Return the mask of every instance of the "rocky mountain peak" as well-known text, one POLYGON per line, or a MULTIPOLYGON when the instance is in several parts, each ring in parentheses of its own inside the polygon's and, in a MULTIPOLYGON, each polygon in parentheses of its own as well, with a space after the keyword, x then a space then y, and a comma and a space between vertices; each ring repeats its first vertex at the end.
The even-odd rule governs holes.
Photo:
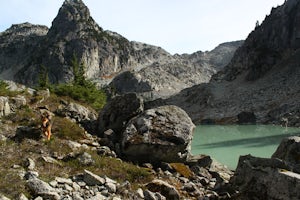
POLYGON ((246 121, 240 120, 242 115, 256 116, 256 123, 284 124, 285 122, 289 126, 300 126, 299 120, 300 114, 300 106, 299 102, 300 96, 300 64, 300 0, 287 0, 283 5, 272 9, 270 15, 267 16, 261 25, 256 27, 249 35, 242 46, 236 51, 231 61, 225 68, 214 75, 209 83, 197 85, 182 91, 179 94, 168 99, 166 104, 170 104, 179 106, 185 110, 196 123, 250 123, 246 121))
POLYGON ((61 8, 59 10, 58 14, 54 20, 53 19, 52 25, 49 31, 49 36, 56 37, 60 36, 61 37, 67 37, 66 40, 69 37, 73 38, 77 36, 81 32, 87 30, 93 30, 98 31, 101 29, 92 18, 89 11, 88 7, 80 0, 66 0, 63 4, 61 8))
POLYGON ((128 84, 127 74, 138 72, 133 77, 133 82, 138 85, 132 88, 140 88, 143 92, 145 85, 148 91, 149 87, 157 92, 159 97, 162 90, 167 96, 182 89, 200 82, 207 82, 213 74, 228 63, 238 45, 212 52, 200 52, 193 55, 172 55, 160 47, 133 41, 130 41, 121 35, 112 31, 104 30, 97 24, 91 16, 88 7, 84 4, 82 0, 65 0, 52 23, 50 30, 46 27, 38 34, 27 37, 11 37, 11 35, 18 34, 24 30, 27 34, 38 32, 39 27, 32 26, 28 23, 13 26, 9 34, 5 33, 0 33, 0 77, 5 79, 14 80, 27 85, 35 85, 38 81, 40 67, 43 66, 47 69, 47 74, 51 83, 59 83, 68 82, 73 79, 72 60, 76 55, 78 61, 86 66, 85 71, 86 78, 94 80, 99 85, 106 85, 110 83, 112 79, 123 72, 129 71, 123 76, 125 81, 121 86, 128 84), (146 81, 145 84, 140 82, 141 78, 146 80, 150 80, 151 84, 146 81), (159 84, 157 78, 159 78, 159 84))
POLYGON ((290 0, 285 2, 285 4, 272 9, 270 15, 267 16, 261 25, 257 27, 250 33, 243 46, 236 53, 231 62, 223 71, 214 76, 214 80, 224 80, 231 81, 236 79, 241 74, 245 72, 248 74, 245 77, 247 81, 257 80, 263 76, 274 66, 279 63, 282 59, 291 54, 291 52, 300 47, 300 0, 290 0))

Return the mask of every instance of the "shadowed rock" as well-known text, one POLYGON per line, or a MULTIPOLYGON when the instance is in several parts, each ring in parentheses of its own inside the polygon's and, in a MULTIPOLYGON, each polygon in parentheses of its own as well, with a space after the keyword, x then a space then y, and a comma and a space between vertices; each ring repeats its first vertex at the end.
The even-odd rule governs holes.
POLYGON ((287 163, 293 167, 294 171, 300 173, 300 137, 292 136, 294 137, 289 137, 282 140, 282 141, 275 152, 272 156, 272 158, 277 158, 287 162, 287 163))
POLYGON ((103 136, 104 131, 109 130, 107 129, 112 129, 114 135, 110 136, 112 138, 113 142, 118 142, 118 136, 124 129, 126 124, 130 119, 139 114, 143 111, 144 107, 142 99, 137 97, 137 95, 133 93, 115 97, 107 104, 105 106, 102 110, 99 115, 98 122, 99 126, 98 127, 98 134, 99 136, 103 136))
POLYGON ((289 199, 293 200, 300 199, 300 191, 299 146, 300 137, 290 137, 283 140, 271 158, 259 158, 248 155, 240 157, 236 171, 231 180, 233 184, 240 191, 239 199, 247 200, 258 199, 289 199))
POLYGON ((166 162, 178 162, 186 160, 190 153, 193 130, 195 126, 187 114, 181 109, 175 106, 163 106, 154 109, 150 109, 129 121, 122 135, 122 153, 130 160, 142 162, 150 162, 154 163, 163 161, 166 162))

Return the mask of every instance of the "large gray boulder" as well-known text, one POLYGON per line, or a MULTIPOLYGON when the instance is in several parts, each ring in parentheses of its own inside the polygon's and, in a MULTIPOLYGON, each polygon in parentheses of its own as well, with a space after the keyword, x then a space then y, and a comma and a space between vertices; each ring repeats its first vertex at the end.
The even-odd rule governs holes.
POLYGON ((238 189, 240 194, 238 199, 248 200, 259 199, 273 200, 274 199, 283 199, 296 200, 300 199, 300 175, 289 170, 289 166, 286 165, 286 163, 278 159, 257 158, 250 155, 245 156, 241 156, 234 176, 231 181, 238 189))
POLYGON ((300 137, 294 136, 283 139, 281 143, 271 158, 259 158, 249 155, 240 157, 238 165, 235 174, 231 180, 233 184, 240 191, 239 199, 247 200, 258 199, 286 199, 293 200, 300 199, 300 169, 299 161, 300 155, 300 137))
POLYGON ((15 97, 11 97, 9 100, 9 104, 11 111, 15 111, 17 109, 22 107, 23 106, 27 105, 27 101, 25 96, 19 95, 15 97))
POLYGON ((294 136, 283 139, 282 141, 275 152, 272 156, 272 158, 278 158, 285 161, 294 167, 294 168, 298 168, 298 172, 300 172, 300 137, 294 136))
POLYGON ((152 192, 157 192, 162 194, 167 199, 178 200, 180 199, 180 195, 176 188, 168 183, 164 181, 156 179, 146 185, 147 189, 148 189, 152 192))
POLYGON ((26 185, 31 192, 34 196, 40 196, 44 198, 44 199, 59 200, 60 198, 60 197, 57 192, 56 192, 54 188, 53 188, 47 183, 37 178, 35 178, 28 180, 26 183, 26 185))
POLYGON ((93 110, 91 109, 76 103, 71 102, 71 103, 62 103, 56 111, 57 114, 61 116, 68 117, 75 120, 80 123, 86 120, 96 120, 97 118, 97 113, 93 110))
POLYGON ((163 161, 164 162, 178 162, 185 161, 190 152, 192 136, 195 126, 185 111, 175 106, 164 106, 147 110, 143 113, 130 120, 126 127, 126 128, 122 135, 121 151, 126 158, 134 161, 155 163, 163 161))
POLYGON ((118 96, 114 98, 108 103, 105 106, 102 110, 99 115, 98 122, 98 135, 103 136, 104 131, 109 130, 107 129, 112 129, 116 135, 117 136, 112 136, 115 143, 116 140, 117 142, 118 137, 117 137, 124 129, 126 124, 130 119, 139 114, 144 110, 143 100, 140 98, 138 98, 136 94, 132 93, 128 94, 127 94, 120 96, 118 96))
POLYGON ((97 112, 91 108, 86 107, 81 105, 77 103, 71 102, 66 102, 62 101, 61 104, 55 112, 58 115, 63 117, 67 117, 73 120, 74 120, 82 125, 84 129, 90 133, 94 133, 97 128, 97 112))

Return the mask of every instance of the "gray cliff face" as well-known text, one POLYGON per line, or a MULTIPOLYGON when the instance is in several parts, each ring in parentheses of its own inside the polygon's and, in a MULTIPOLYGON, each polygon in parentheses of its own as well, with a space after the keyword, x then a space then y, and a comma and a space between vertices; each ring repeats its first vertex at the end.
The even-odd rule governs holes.
POLYGON ((291 0, 279 7, 273 8, 271 14, 267 16, 263 23, 250 34, 243 45, 237 50, 229 65, 212 77, 212 80, 207 84, 200 84, 188 89, 184 90, 179 94, 168 99, 165 103, 178 105, 186 110, 193 120, 197 123, 203 122, 208 120, 217 123, 233 123, 237 122, 237 115, 243 112, 249 112, 254 114, 257 123, 286 123, 291 126, 300 126, 299 118, 300 114, 299 94, 300 88, 300 70, 299 66, 300 60, 300 37, 299 33, 300 17, 300 2, 291 0))
POLYGON ((208 82, 212 74, 225 66, 229 61, 233 55, 234 51, 241 45, 241 42, 223 44, 212 51, 208 52, 197 52, 190 55, 186 54, 182 55, 172 55, 160 47, 155 46, 133 41, 129 41, 125 38, 117 33, 103 30, 92 18, 88 9, 81 0, 65 0, 49 30, 47 27, 28 24, 28 23, 12 26, 11 28, 0 34, 0 77, 29 85, 33 85, 37 83, 38 78, 41 67, 46 68, 50 82, 54 83, 69 82, 73 77, 71 62, 74 56, 86 66, 85 76, 101 85, 107 84, 116 76, 127 70, 132 74, 133 81, 139 83, 141 79, 143 84, 136 84, 131 87, 123 78, 118 78, 113 82, 117 82, 115 87, 118 93, 122 93, 125 91, 143 93, 147 91, 145 95, 161 97, 168 96, 187 87, 204 82, 208 82), (118 88, 118 84, 126 88, 118 88))
POLYGON ((300 48, 300 30, 299 25, 300 21, 299 6, 299 1, 288 0, 282 7, 273 8, 270 15, 266 17, 263 23, 250 33, 243 46, 239 50, 237 54, 223 72, 216 75, 215 79, 224 79, 230 81, 235 79, 242 73, 246 72, 246 80, 252 81, 256 80, 266 74, 270 70, 279 62, 292 54, 294 50, 300 48))
POLYGON ((21 24, 13 25, 5 31, 0 33, 0 79, 9 79, 13 80, 15 75, 19 70, 23 68, 33 55, 36 48, 43 39, 48 31, 48 27, 39 25, 35 25, 28 23, 21 24))
MULTIPOLYGON (((87 66, 86 75, 89 78, 97 78, 119 72, 121 69, 130 67, 132 49, 128 40, 120 36, 116 37, 106 32, 100 27, 96 23, 91 17, 88 9, 81 0, 73 0, 71 1, 65 1, 54 20, 45 40, 41 46, 38 53, 35 55, 37 62, 33 61, 29 66, 24 68, 17 76, 23 82, 22 77, 25 73, 25 77, 36 76, 33 72, 42 64, 48 68, 49 77, 52 82, 69 82, 72 78, 71 61, 74 55, 87 66)), ((29 80, 36 80, 36 77, 33 77, 29 80)))
POLYGON ((177 54, 172 57, 169 56, 168 60, 160 60, 139 70, 125 72, 115 77, 110 85, 114 92, 121 94, 135 92, 142 96, 147 100, 152 100, 160 97, 165 98, 177 93, 183 89, 190 87, 197 84, 209 82, 211 76, 228 64, 237 48, 242 45, 243 41, 237 41, 235 42, 229 42, 220 45, 213 50, 208 52, 201 52, 201 51, 191 54, 185 54, 179 55, 177 54))

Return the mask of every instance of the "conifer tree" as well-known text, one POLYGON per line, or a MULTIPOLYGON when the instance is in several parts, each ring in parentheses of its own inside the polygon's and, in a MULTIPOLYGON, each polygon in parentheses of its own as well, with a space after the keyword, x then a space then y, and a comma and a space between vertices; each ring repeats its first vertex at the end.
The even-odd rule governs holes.
POLYGON ((38 86, 43 89, 44 89, 49 87, 50 85, 49 81, 48 72, 47 68, 43 65, 41 65, 41 67, 39 69, 38 85, 38 86))

